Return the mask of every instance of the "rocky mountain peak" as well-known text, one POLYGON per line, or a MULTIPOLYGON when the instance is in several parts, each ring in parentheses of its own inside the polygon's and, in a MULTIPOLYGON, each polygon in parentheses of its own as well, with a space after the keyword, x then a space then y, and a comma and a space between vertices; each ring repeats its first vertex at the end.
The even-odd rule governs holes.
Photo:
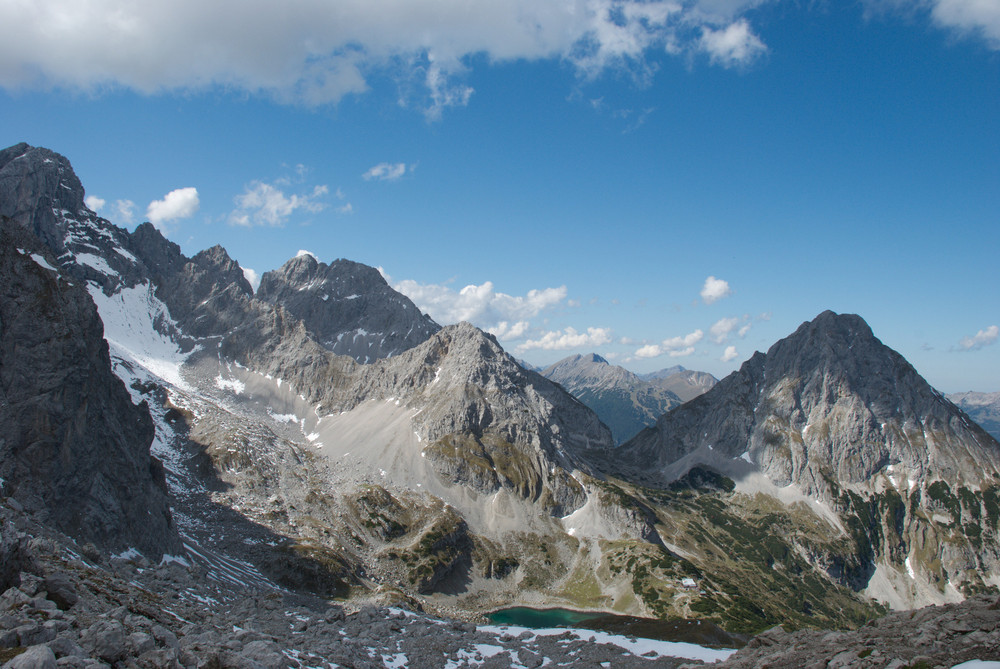
POLYGON ((763 472, 777 485, 799 484, 807 493, 829 498, 832 485, 874 485, 873 476, 888 471, 905 471, 909 481, 943 479, 976 486, 1000 473, 1000 445, 934 389, 897 353, 878 340, 862 317, 826 312, 800 326, 792 335, 774 344, 766 354, 758 353, 704 395, 662 416, 655 427, 642 433, 623 447, 639 462, 652 457, 661 478, 679 476, 697 461, 707 460, 733 473, 752 467, 763 472))
POLYGON ((339 355, 349 355, 359 362, 368 363, 403 352, 424 341, 441 327, 421 312, 410 299, 391 288, 376 268, 341 258, 328 264, 317 260, 312 254, 303 253, 285 263, 280 269, 263 274, 257 293, 257 299, 274 304, 280 304, 292 314, 303 321, 313 336, 327 349, 339 355))

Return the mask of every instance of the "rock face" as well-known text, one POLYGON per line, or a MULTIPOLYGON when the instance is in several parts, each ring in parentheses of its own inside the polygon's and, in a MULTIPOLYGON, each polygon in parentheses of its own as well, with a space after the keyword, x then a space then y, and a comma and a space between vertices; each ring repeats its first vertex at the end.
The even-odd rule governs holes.
POLYGON ((62 276, 48 250, 30 233, 6 217, 0 225, 0 426, 0 475, 7 493, 63 531, 110 551, 134 547, 151 556, 179 550, 180 545, 169 512, 162 465, 148 453, 154 429, 146 406, 134 406, 126 389, 111 370, 107 344, 102 337, 102 323, 86 289, 62 276))
POLYGON ((996 439, 1000 440, 1000 392, 987 393, 979 392, 965 392, 948 395, 947 398, 964 411, 996 439))
POLYGON ((399 354, 425 341, 441 328, 432 319, 421 313, 410 299, 390 288, 377 269, 341 258, 328 265, 319 261, 309 253, 303 253, 287 262, 279 269, 263 274, 257 294, 258 299, 274 304, 279 304, 304 323, 316 340, 333 353, 350 356, 362 364, 399 354))
POLYGON ((647 382, 622 367, 612 365, 596 354, 570 356, 550 366, 541 372, 543 376, 558 383, 591 409, 610 427, 616 443, 621 443, 636 434, 642 429, 653 425, 658 417, 670 409, 682 403, 681 398, 655 382, 647 382))

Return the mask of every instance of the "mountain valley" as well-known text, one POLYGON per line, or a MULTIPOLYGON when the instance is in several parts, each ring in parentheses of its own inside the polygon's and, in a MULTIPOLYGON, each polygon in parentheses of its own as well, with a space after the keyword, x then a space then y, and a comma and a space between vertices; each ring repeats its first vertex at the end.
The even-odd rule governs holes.
MULTIPOLYGON (((856 629, 891 610, 983 600, 1000 586, 1000 444, 961 407, 994 406, 975 397, 947 398, 927 384, 902 356, 882 344, 860 316, 824 312, 722 380, 680 368, 658 378, 641 378, 595 355, 570 357, 538 373, 523 367, 492 336, 466 323, 440 326, 388 285, 377 269, 342 259, 327 264, 306 253, 263 275, 256 293, 238 263, 219 245, 188 258, 148 222, 129 232, 90 212, 69 161, 55 152, 22 144, 0 151, 0 393, 0 487, 9 518, 2 537, 19 536, 24 546, 3 553, 51 563, 59 545, 72 546, 89 583, 180 579, 171 588, 190 607, 202 596, 239 603, 242 591, 263 607, 276 598, 305 602, 340 625, 344 612, 325 613, 329 600, 373 621, 408 620, 415 614, 477 621, 494 609, 515 605, 591 610, 650 618, 698 619, 746 637, 774 627, 856 629), (210 592, 186 581, 198 577, 222 590, 210 592), (52 535, 31 547, 27 530, 52 535)), ((454 645, 495 643, 469 623, 441 623, 468 637, 454 645)), ((600 647, 591 649, 594 663, 618 661, 600 647)), ((1000 658, 1000 638, 985 645, 1000 658)), ((218 630, 233 623, 219 612, 218 630)))

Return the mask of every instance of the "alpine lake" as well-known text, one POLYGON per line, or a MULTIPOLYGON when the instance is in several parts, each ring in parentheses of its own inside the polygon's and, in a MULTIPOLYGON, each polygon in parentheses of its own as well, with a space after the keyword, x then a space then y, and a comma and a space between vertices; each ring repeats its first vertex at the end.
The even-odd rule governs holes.
POLYGON ((492 624, 505 625, 535 629, 564 628, 586 629, 621 635, 675 642, 684 642, 712 648, 739 648, 747 644, 747 637, 731 634, 711 622, 686 619, 664 620, 617 615, 604 612, 582 611, 560 608, 509 607, 491 612, 486 616, 492 624))

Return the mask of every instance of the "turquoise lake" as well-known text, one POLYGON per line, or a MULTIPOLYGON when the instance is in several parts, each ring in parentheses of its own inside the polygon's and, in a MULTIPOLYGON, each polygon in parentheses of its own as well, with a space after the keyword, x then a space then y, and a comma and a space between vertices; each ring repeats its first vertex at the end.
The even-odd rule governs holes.
POLYGON ((491 612, 487 616, 492 623, 538 629, 547 628, 572 627, 659 640, 691 643, 703 646, 721 648, 736 648, 744 646, 747 640, 744 636, 730 634, 713 623, 694 620, 662 620, 610 614, 603 612, 589 612, 558 608, 538 609, 527 607, 512 607, 491 612))

